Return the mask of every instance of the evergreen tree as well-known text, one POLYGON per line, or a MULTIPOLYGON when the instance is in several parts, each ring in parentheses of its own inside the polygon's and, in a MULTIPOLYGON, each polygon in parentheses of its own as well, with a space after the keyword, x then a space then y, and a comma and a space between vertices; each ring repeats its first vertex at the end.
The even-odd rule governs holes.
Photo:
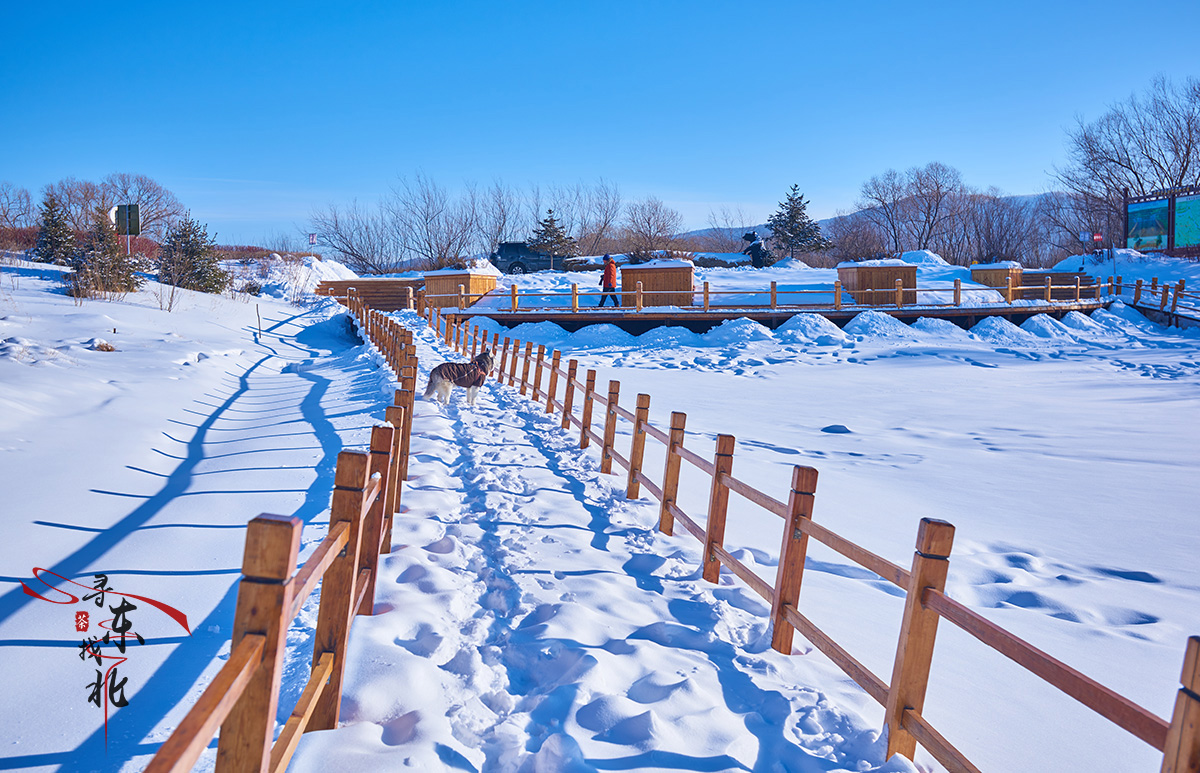
POLYGON ((34 252, 37 261, 59 265, 66 265, 71 261, 76 249, 75 236, 67 218, 67 213, 52 194, 47 194, 42 204, 41 221, 34 252))
POLYGON ((797 253, 818 251, 832 247, 832 243, 821 234, 819 225, 808 216, 806 211, 807 203, 798 190, 798 185, 793 185, 784 201, 780 203, 779 209, 768 219, 767 224, 772 232, 772 240, 793 259, 797 253))
POLYGON ((73 257, 71 265, 74 271, 68 278, 70 293, 78 297, 89 297, 98 293, 124 294, 139 288, 143 281, 137 272, 140 267, 140 257, 127 255, 106 212, 98 207, 93 214, 93 226, 84 243, 73 257))
POLYGON ((575 239, 565 232, 554 216, 552 209, 548 209, 546 218, 539 221, 528 244, 531 250, 556 257, 573 257, 577 255, 577 247, 575 239))
POLYGON ((168 233, 160 248, 157 266, 160 283, 197 291, 215 293, 223 292, 229 282, 229 275, 219 266, 219 257, 215 249, 215 243, 208 235, 205 227, 195 221, 188 212, 168 233))

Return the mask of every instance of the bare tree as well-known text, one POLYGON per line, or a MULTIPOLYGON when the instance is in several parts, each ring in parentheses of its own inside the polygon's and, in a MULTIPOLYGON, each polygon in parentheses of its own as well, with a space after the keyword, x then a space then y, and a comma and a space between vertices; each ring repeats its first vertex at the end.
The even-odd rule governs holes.
POLYGON ((34 226, 34 209, 29 191, 6 181, 0 181, 0 229, 13 229, 34 226))
POLYGON ((907 200, 904 208, 910 248, 919 250, 928 249, 956 217, 955 206, 964 190, 960 174, 956 169, 937 162, 931 162, 924 167, 911 169, 905 174, 907 200))
POLYGON ((469 253, 477 236, 478 195, 471 185, 459 199, 452 201, 447 191, 430 178, 419 173, 411 181, 403 177, 384 206, 391 219, 398 240, 408 257, 416 259, 422 268, 427 270, 440 268, 456 262, 469 253))
POLYGON ((626 238, 630 251, 645 256, 655 251, 670 249, 674 246, 677 235, 682 229, 682 215, 653 196, 649 196, 640 201, 631 202, 626 209, 625 226, 626 238))
POLYGON ((616 184, 607 182, 602 177, 595 185, 582 191, 580 201, 578 205, 579 217, 577 229, 574 235, 582 255, 596 255, 611 249, 611 242, 615 235, 615 231, 623 210, 623 202, 621 194, 616 184))
POLYGON ((889 235, 878 222, 863 211, 851 213, 840 211, 824 228, 827 235, 834 244, 834 250, 839 260, 852 260, 878 257, 888 252, 889 235))
POLYGON ((501 242, 514 241, 519 240, 528 231, 521 216, 520 209, 520 200, 516 191, 497 179, 491 186, 478 200, 478 221, 479 237, 483 248, 490 254, 494 253, 501 242))
POLYGON ((92 215, 97 208, 109 210, 113 204, 106 190, 96 183, 72 177, 68 177, 45 187, 44 193, 54 196, 61 206, 72 229, 78 232, 88 231, 92 225, 92 215))
POLYGON ((386 273, 399 267, 400 248, 388 212, 381 206, 373 213, 355 201, 348 207, 341 208, 331 204, 323 211, 314 212, 310 218, 310 228, 316 233, 318 244, 334 251, 342 262, 357 273, 386 273))
POLYGON ((751 218, 741 207, 730 208, 723 205, 719 211, 710 210, 707 221, 709 229, 700 236, 699 242, 704 251, 723 253, 740 253, 745 244, 741 236, 755 226, 751 218))
POLYGON ((889 251, 899 252, 903 249, 908 191, 906 183, 895 170, 889 169, 881 175, 873 176, 863 184, 860 195, 859 214, 877 227, 878 232, 885 235, 889 251))
POLYGON ((1074 203, 1089 212, 1099 209, 1105 213, 1100 233, 1119 234, 1123 220, 1123 190, 1128 189, 1131 195, 1146 195, 1163 189, 1200 184, 1200 79, 1189 78, 1180 86, 1159 75, 1143 96, 1132 95, 1089 124, 1078 118, 1076 127, 1068 131, 1069 165, 1055 171, 1055 178, 1066 190, 1080 199, 1074 203))
POLYGON ((152 178, 142 174, 114 173, 104 178, 101 184, 103 196, 110 204, 138 204, 141 233, 161 242, 169 230, 178 223, 185 213, 184 207, 174 194, 152 178))

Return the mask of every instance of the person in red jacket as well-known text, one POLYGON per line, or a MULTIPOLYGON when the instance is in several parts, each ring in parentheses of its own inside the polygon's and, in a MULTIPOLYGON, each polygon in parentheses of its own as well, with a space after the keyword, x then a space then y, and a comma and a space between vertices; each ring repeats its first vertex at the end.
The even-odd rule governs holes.
POLYGON ((600 283, 604 293, 600 300, 599 306, 603 307, 605 300, 611 297, 614 308, 620 305, 615 294, 617 282, 617 267, 615 262, 611 256, 607 254, 604 257, 604 265, 600 283))

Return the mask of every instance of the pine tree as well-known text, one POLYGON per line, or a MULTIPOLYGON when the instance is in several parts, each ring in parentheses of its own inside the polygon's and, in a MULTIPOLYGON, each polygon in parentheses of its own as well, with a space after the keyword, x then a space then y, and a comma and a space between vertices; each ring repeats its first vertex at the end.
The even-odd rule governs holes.
POLYGON ((47 193, 42 204, 41 221, 34 252, 37 261, 59 265, 66 265, 71 261, 76 249, 74 233, 67 219, 67 214, 53 195, 47 193))
POLYGON ((772 232, 772 240, 793 259, 797 253, 817 251, 830 248, 833 244, 821 234, 819 225, 808 216, 806 211, 807 203, 798 190, 798 185, 793 185, 784 201, 780 203, 779 209, 768 219, 767 224, 772 232))
POLYGON ((215 243, 208 235, 205 227, 195 221, 188 212, 168 233, 160 248, 157 267, 160 282, 191 290, 214 293, 222 292, 229 283, 229 275, 220 268, 218 255, 215 250, 215 243))
POLYGON ((547 209, 547 217, 539 221, 528 244, 531 250, 554 257, 573 257, 577 255, 577 247, 575 239, 565 232, 554 216, 552 209, 547 209))
POLYGON ((127 255, 106 212, 99 207, 93 214, 93 226, 84 243, 72 258, 71 264, 74 271, 68 278, 70 293, 78 297, 90 297, 98 293, 109 293, 119 295, 138 289, 143 281, 137 272, 140 267, 140 257, 127 255))

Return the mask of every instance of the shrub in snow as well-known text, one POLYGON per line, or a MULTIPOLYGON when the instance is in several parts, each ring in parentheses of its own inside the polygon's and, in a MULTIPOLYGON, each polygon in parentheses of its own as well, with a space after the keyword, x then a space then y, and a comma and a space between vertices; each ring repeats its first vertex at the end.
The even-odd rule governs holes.
POLYGON ((160 250, 157 268, 160 282, 181 288, 211 293, 220 293, 228 286, 229 275, 221 269, 214 242, 208 235, 205 227, 192 219, 189 212, 169 232, 160 250))
POLYGON ((106 212, 101 208, 97 208, 93 215, 93 226, 84 244, 74 254, 71 261, 73 272, 66 277, 68 293, 78 298, 104 296, 119 297, 140 287, 144 280, 137 274, 141 267, 141 257, 137 255, 127 255, 106 212))

